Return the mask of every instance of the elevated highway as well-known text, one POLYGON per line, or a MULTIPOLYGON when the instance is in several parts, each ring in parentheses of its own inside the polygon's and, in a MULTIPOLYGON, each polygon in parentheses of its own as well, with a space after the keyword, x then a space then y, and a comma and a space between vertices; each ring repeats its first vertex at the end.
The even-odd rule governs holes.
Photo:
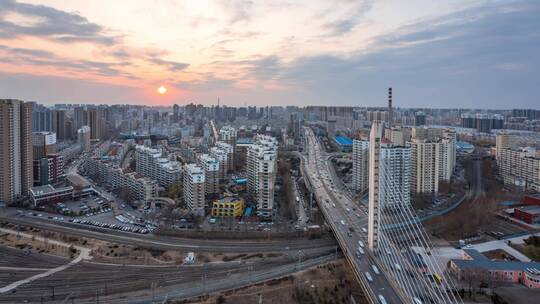
POLYGON ((328 223, 332 229, 337 240, 354 273, 362 287, 370 303, 383 303, 380 299, 384 299, 385 303, 408 303, 400 293, 399 289, 395 288, 382 270, 376 258, 367 248, 367 222, 368 216, 364 209, 361 209, 350 200, 349 195, 338 192, 329 169, 328 156, 323 154, 319 143, 312 130, 305 127, 305 134, 307 157, 302 154, 302 172, 308 186, 313 193, 328 223), (362 247, 363 254, 359 253, 358 247, 362 247))

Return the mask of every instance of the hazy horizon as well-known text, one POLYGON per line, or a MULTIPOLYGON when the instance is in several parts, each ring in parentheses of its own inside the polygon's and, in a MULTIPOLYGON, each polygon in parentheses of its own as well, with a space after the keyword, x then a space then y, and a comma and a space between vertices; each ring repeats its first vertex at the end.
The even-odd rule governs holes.
POLYGON ((311 1, 304 3, 297 1, 131 1, 127 3, 104 1, 81 2, 56 0, 28 1, 3 0, 0 6, 0 97, 37 101, 44 104, 83 103, 162 105, 197 103, 207 105, 216 104, 219 96, 223 105, 235 106, 252 105, 260 106, 273 105, 328 105, 386 107, 386 87, 395 89, 394 105, 406 108, 487 108, 492 109, 539 108, 535 90, 540 83, 540 34, 537 30, 540 26, 540 2, 529 0, 502 1, 420 0, 404 3, 400 1, 311 1), (157 94, 159 85, 167 88, 167 93, 157 94))

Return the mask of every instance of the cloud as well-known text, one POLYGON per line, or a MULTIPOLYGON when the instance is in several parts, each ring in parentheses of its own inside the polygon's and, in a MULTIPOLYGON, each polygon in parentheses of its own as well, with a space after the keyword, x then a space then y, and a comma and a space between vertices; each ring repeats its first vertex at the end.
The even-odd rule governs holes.
POLYGON ((10 73, 4 73, 0 72, 0 92, 2 92, 3 97, 37 101, 41 103, 90 103, 94 104, 101 103, 111 104, 128 103, 135 103, 144 104, 149 101, 143 99, 144 94, 136 87, 94 82, 90 80, 64 77, 50 76, 40 76, 28 74, 10 73))
POLYGON ((95 23, 90 22, 86 18, 74 13, 65 12, 48 6, 23 3, 10 0, 4 0, 0 2, 0 16, 10 13, 15 13, 21 15, 26 18, 31 18, 39 20, 31 24, 18 24, 14 22, 4 20, 0 20, 0 38, 7 39, 11 39, 23 36, 33 36, 48 39, 55 41, 68 43, 77 42, 90 42, 99 44, 110 45, 118 42, 119 38, 108 35, 105 28, 95 23))
POLYGON ((227 0, 221 2, 226 11, 229 15, 229 24, 234 24, 239 22, 246 21, 251 19, 251 11, 254 5, 253 1, 247 0, 227 0))
POLYGON ((188 90, 196 92, 212 92, 228 90, 233 89, 235 82, 234 80, 226 79, 217 77, 212 74, 204 75, 203 79, 194 81, 183 81, 175 83, 174 86, 180 90, 188 90))
POLYGON ((341 36, 351 32, 357 24, 361 22, 366 13, 372 9, 374 2, 373 0, 353 1, 343 0, 341 1, 336 1, 332 7, 324 12, 318 17, 324 18, 335 10, 340 9, 347 8, 344 14, 340 14, 339 18, 325 23, 323 27, 326 31, 323 36, 341 36))
POLYGON ((270 57, 251 64, 251 74, 263 80, 271 78, 282 83, 292 84, 291 94, 302 92, 301 96, 310 103, 385 106, 385 88, 391 86, 396 89, 396 103, 400 106, 417 106, 506 108, 518 104, 528 107, 539 108, 535 92, 540 82, 540 34, 537 30, 540 26, 540 2, 523 2, 521 9, 516 9, 514 3, 490 4, 447 16, 416 23, 379 38, 370 52, 344 57, 325 55, 302 58, 286 63, 278 58, 270 57))
POLYGON ((0 45, 0 52, 5 54, 3 62, 20 65, 47 66, 63 70, 81 72, 85 74, 91 73, 103 76, 121 76, 133 79, 133 76, 122 72, 115 67, 119 66, 125 66, 128 64, 124 62, 106 62, 87 60, 74 60, 67 58, 60 57, 51 52, 42 50, 22 48, 14 48, 4 45, 0 45))
POLYGON ((171 61, 161 59, 153 57, 152 57, 148 59, 148 61, 154 64, 162 66, 166 66, 170 70, 174 72, 180 71, 185 69, 190 66, 188 65, 190 64, 186 63, 171 61))

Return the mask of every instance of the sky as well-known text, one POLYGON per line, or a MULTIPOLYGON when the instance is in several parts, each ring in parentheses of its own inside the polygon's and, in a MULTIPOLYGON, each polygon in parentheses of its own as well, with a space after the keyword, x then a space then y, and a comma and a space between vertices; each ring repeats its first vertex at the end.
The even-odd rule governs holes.
POLYGON ((540 86, 540 0, 333 0, 277 1, 223 0, 138 0, 122 1, 0 0, 0 98, 15 98, 48 104, 63 103, 86 103, 160 105, 199 103, 208 105, 218 103, 234 106, 253 105, 323 105, 386 106, 386 88, 393 87, 394 105, 400 107, 481 108, 503 109, 514 108, 540 108, 537 90, 540 86), (157 89, 160 85, 168 89, 165 94, 158 94, 157 89))

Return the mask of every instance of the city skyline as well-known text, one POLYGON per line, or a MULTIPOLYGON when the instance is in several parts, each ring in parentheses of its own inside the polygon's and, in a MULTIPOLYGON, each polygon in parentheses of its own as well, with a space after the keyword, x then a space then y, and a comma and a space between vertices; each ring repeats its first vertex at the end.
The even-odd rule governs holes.
POLYGON ((396 89, 395 104, 399 107, 473 108, 538 108, 534 95, 539 69, 534 54, 538 53, 538 3, 531 1, 419 1, 405 5, 398 2, 352 1, 295 3, 291 2, 211 1, 204 2, 138 1, 127 3, 44 1, 8 1, 0 1, 0 54, 4 59, 0 66, 0 91, 3 97, 37 101, 44 104, 67 103, 87 103, 161 105, 199 103, 207 105, 216 104, 219 96, 222 105, 236 106, 249 105, 305 105, 386 106, 385 88, 392 86, 396 89))

